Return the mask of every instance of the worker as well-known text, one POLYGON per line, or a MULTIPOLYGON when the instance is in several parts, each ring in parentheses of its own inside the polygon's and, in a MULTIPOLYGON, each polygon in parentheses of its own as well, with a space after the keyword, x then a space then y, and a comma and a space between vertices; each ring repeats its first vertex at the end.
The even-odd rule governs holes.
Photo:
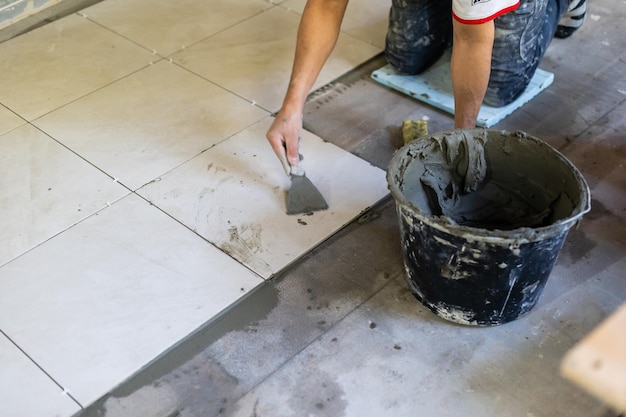
MULTIPOLYGON (((454 125, 457 129, 474 127, 482 103, 497 107, 509 104, 523 93, 552 39, 569 37, 583 22, 588 7, 585 0, 392 0, 386 41, 385 54, 389 63, 400 73, 412 75, 422 72, 439 59, 451 43, 452 49, 450 68, 455 104, 454 125)), ((295 56, 289 85, 281 107, 266 136, 276 154, 283 164, 297 165, 304 104, 308 95, 337 40, 348 0, 308 0, 302 15, 297 36, 295 56)))

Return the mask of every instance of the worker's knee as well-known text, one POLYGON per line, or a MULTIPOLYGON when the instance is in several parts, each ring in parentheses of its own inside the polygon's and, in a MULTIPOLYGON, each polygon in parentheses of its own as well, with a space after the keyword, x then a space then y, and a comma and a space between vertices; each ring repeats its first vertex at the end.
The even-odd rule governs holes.
POLYGON ((423 56, 418 54, 413 54, 408 51, 401 52, 390 48, 385 48, 385 54, 388 62, 395 70, 403 74, 411 75, 415 75, 420 73, 427 69, 432 63, 430 62, 427 63, 423 56))
POLYGON ((390 64, 399 72, 412 75, 421 73, 436 61, 441 55, 450 41, 452 31, 450 15, 450 5, 447 1, 435 0, 393 0, 389 16, 389 24, 386 39, 385 53, 390 64))
POLYGON ((492 72, 483 102, 492 107, 503 107, 513 102, 523 94, 527 87, 534 72, 517 74, 504 74, 494 73, 492 69, 492 72))
POLYGON ((522 93, 515 93, 509 90, 504 90, 497 88, 488 88, 483 101, 486 105, 497 108, 506 106, 514 101, 522 93))

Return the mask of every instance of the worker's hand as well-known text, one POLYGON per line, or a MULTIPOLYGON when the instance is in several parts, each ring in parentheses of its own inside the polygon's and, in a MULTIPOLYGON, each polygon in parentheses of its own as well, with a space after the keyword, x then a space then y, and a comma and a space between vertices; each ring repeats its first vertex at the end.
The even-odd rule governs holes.
POLYGON ((302 127, 302 113, 300 112, 289 114, 281 109, 277 115, 266 135, 275 153, 281 162, 288 175, 291 171, 291 166, 297 166, 299 162, 299 144, 302 127))

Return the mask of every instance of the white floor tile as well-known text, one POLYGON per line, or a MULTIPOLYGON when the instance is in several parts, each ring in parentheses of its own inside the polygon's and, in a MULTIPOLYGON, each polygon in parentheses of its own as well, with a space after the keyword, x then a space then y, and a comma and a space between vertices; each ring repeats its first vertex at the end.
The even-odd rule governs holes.
POLYGON ((25 121, 15 114, 0 104, 0 135, 9 131, 26 123, 25 121))
POLYGON ((164 56, 169 55, 256 14, 271 6, 268 2, 260 0, 213 0, 209 2, 205 2, 194 0, 179 0, 175 2, 156 2, 152 0, 106 0, 82 11, 87 17, 120 34, 164 56))
POLYGON ((147 65, 153 58, 151 52, 144 49, 77 15, 72 15, 0 44, 0 60, 3 70, 0 80, 0 102, 29 121, 147 65))
POLYGON ((388 20, 389 10, 391 6, 391 0, 352 0, 349 4, 344 21, 342 25, 342 31, 362 40, 370 43, 384 49, 388 25, 388 20))
POLYGON ((0 265, 27 251, 127 194, 128 190, 118 184, 31 125, 25 125, 0 136, 0 239, 0 265))
POLYGON ((0 328, 51 376, 82 404, 89 404, 137 371, 157 356, 262 282, 260 278, 137 196, 129 196, 0 269, 1 296, 0 301, 0 328))
POLYGON ((0 408, 2 416, 11 417, 31 417, 52 416, 63 417, 70 416, 79 411, 80 407, 71 398, 64 394, 62 390, 2 334, 0 334, 0 379, 0 408))
MULTIPOLYGON (((388 24, 388 16, 391 5, 391 0, 351 0, 348 4, 341 28, 342 32, 346 33, 358 39, 372 44, 381 48, 385 48, 385 40, 388 24)), ((307 0, 288 0, 281 4, 284 8, 302 13, 307 0)))
MULTIPOLYGON (((252 101, 271 111, 279 110, 289 81, 295 49, 296 37, 300 16, 282 7, 275 7, 205 40, 173 56, 175 61, 221 86, 252 101)), ((326 84, 363 62, 381 52, 380 48, 346 35, 341 35, 333 52, 317 80, 314 89, 326 84)))
POLYGON ((269 117, 250 128, 221 143, 198 157, 138 191, 159 207, 265 278, 269 277, 311 249, 388 193, 384 171, 307 132, 303 132, 301 150, 307 175, 324 196, 329 205, 328 210, 300 216, 286 215, 286 191, 291 183, 264 137, 273 118, 269 117))
POLYGON ((74 151, 133 190, 145 184, 267 115, 267 112, 165 60, 155 64, 83 98, 34 122, 37 126, 74 151))

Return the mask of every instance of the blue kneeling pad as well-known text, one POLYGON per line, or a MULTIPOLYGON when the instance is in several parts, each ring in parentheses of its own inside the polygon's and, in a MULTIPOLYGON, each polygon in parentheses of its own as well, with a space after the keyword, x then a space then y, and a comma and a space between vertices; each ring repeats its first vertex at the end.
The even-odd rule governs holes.
MULTIPOLYGON (((454 115, 454 101, 450 73, 450 52, 448 51, 444 56, 426 71, 417 75, 403 75, 397 72, 389 65, 383 67, 370 74, 373 79, 382 84, 454 115)), ((532 99, 542 91, 552 84, 555 76, 551 73, 543 70, 537 69, 526 90, 518 99, 508 105, 496 108, 483 104, 478 114, 477 125, 483 127, 489 128, 503 119, 517 109, 521 107, 532 99)))

